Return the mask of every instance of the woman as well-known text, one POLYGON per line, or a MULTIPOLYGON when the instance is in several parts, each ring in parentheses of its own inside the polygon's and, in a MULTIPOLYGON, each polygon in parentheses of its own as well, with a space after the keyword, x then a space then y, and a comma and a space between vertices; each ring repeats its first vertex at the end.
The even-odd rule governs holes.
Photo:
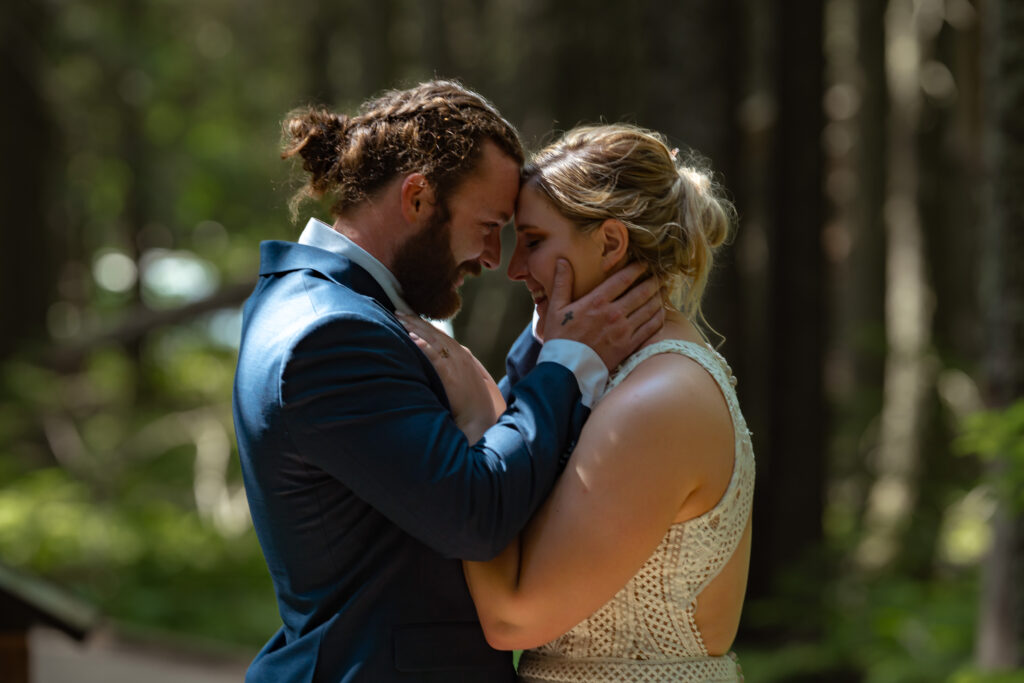
MULTIPOLYGON (((498 649, 525 649, 518 669, 522 681, 739 681, 739 669, 729 651, 738 627, 748 571, 754 463, 750 438, 733 389, 735 382, 725 361, 708 345, 700 327, 700 302, 715 250, 727 238, 733 207, 715 196, 708 175, 678 163, 659 134, 623 124, 576 128, 542 151, 526 168, 516 214, 517 242, 508 275, 527 284, 542 322, 558 260, 568 260, 574 276, 574 300, 634 259, 643 262, 661 282, 667 311, 664 328, 613 372, 602 400, 597 404, 555 489, 520 537, 492 562, 465 562, 467 581, 489 642, 498 649)), ((468 361, 454 363, 437 353, 444 341, 414 322, 409 326, 453 395, 481 376, 468 361)), ((535 332, 543 340, 543 323, 535 332)))

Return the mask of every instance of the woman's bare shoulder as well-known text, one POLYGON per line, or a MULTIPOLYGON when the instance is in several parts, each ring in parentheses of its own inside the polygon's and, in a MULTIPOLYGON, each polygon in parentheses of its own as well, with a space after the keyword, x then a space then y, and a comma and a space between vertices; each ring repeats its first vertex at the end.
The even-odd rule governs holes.
POLYGON ((642 458, 661 475, 675 479, 690 492, 688 506, 712 506, 727 486, 732 471, 735 439, 729 408, 716 381, 700 363, 682 354, 666 353, 653 356, 643 361, 617 386, 607 394, 588 421, 585 433, 593 428, 593 437, 617 444, 617 452, 635 462, 642 458))
POLYGON ((610 391, 598 407, 606 407, 606 412, 618 414, 646 411, 673 417, 673 422, 686 423, 689 428, 694 426, 693 422, 703 423, 707 418, 717 418, 716 423, 725 418, 726 425, 731 429, 731 422, 728 406, 715 379, 698 361, 679 353, 660 353, 644 360, 617 386, 610 391))

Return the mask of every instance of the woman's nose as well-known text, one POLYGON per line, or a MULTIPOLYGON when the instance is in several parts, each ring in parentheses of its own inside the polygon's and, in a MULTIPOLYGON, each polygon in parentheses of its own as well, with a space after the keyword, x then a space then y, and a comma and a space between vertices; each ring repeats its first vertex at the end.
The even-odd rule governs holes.
POLYGON ((517 238, 517 244, 514 250, 509 264, 507 273, 509 278, 513 280, 525 280, 527 273, 526 264, 526 260, 519 246, 517 238))

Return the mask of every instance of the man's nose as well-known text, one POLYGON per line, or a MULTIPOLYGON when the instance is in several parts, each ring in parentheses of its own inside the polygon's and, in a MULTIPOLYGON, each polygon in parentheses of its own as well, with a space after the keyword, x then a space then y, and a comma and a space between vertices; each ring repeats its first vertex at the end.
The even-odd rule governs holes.
POLYGON ((479 259, 483 266, 491 270, 495 269, 500 265, 501 257, 501 231, 498 229, 493 229, 484 238, 484 248, 479 259))

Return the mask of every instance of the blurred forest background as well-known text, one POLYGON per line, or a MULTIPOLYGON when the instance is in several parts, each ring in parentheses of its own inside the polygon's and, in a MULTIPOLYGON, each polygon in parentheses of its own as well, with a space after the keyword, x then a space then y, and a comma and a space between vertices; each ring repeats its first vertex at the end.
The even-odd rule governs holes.
MULTIPOLYGON (((203 0, 6 0, 0 10, 3 245, 0 255, 0 562, 54 581, 94 604, 121 629, 204 639, 254 652, 279 625, 272 589, 251 525, 239 475, 229 403, 241 304, 255 280, 259 240, 298 238, 285 206, 295 178, 278 156, 279 122, 289 108, 313 101, 349 111, 370 94, 435 76, 456 77, 493 100, 534 150, 552 134, 580 122, 625 120, 657 129, 707 157, 741 212, 736 237, 713 277, 706 312, 737 375, 758 458, 754 554, 747 605, 736 649, 751 681, 1024 681, 1024 391, 1024 3, 1014 0, 641 0, 626 3, 576 0, 203 0)), ((530 296, 498 271, 469 282, 455 332, 500 377, 504 352, 530 316, 530 296)))

